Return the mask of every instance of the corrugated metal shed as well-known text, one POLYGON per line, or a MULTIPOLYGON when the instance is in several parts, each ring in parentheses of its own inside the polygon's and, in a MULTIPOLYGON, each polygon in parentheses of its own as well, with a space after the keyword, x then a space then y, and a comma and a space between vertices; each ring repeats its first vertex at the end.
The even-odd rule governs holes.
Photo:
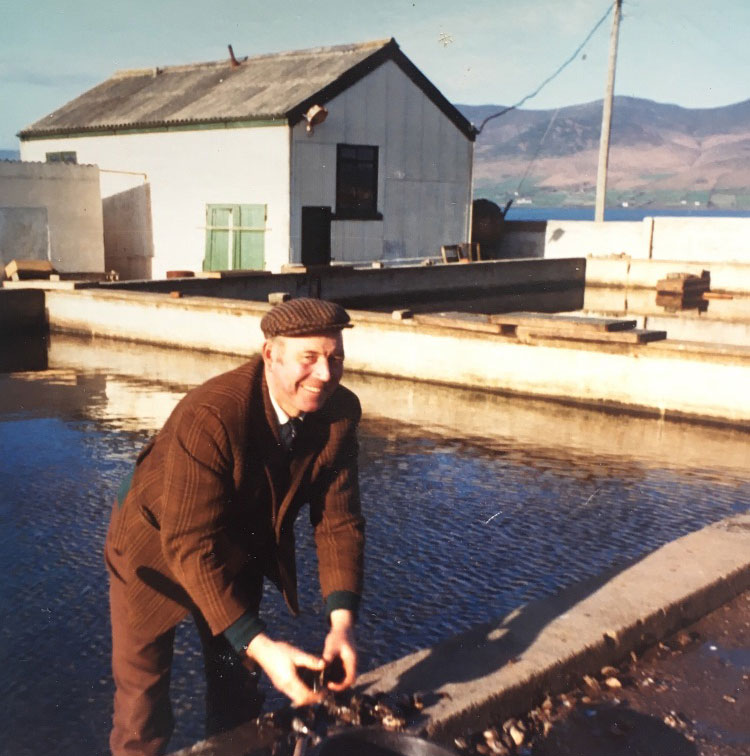
POLYGON ((464 117, 426 78, 402 52, 394 39, 249 57, 236 66, 230 60, 118 72, 108 79, 20 132, 20 139, 47 137, 92 132, 274 120, 282 120, 295 124, 313 103, 323 104, 388 60, 394 61, 471 140, 475 137, 474 128, 464 117))

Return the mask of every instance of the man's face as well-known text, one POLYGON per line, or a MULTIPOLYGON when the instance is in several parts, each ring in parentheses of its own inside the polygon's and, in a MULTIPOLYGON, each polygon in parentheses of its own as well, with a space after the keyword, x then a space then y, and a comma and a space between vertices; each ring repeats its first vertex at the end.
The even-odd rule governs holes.
POLYGON ((296 417, 302 412, 314 412, 322 407, 339 384, 343 374, 344 351, 341 331, 334 334, 299 337, 278 337, 266 341, 263 347, 263 356, 269 389, 280 407, 291 417, 296 417))

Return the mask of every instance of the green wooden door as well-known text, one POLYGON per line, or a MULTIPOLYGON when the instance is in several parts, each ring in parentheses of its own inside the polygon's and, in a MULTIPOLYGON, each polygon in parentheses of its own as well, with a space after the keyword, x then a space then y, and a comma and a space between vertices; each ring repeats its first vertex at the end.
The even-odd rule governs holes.
POLYGON ((266 212, 266 205, 208 205, 206 209, 206 242, 203 269, 209 271, 252 269, 260 270, 264 269, 264 243, 266 212))

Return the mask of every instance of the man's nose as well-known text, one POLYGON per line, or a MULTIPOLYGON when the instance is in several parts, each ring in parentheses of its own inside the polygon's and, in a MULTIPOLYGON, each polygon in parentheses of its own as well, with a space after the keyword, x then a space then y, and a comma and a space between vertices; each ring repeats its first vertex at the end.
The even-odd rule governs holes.
POLYGON ((330 379, 330 370, 328 360, 322 355, 316 362, 314 372, 315 377, 322 382, 328 382, 330 379))

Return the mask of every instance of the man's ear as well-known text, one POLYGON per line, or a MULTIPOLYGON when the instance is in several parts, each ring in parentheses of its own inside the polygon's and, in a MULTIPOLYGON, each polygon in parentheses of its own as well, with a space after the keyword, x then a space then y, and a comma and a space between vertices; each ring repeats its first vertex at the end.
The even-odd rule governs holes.
POLYGON ((263 344, 261 353, 263 358, 264 363, 266 367, 270 367, 272 360, 272 344, 271 340, 266 340, 263 344))

